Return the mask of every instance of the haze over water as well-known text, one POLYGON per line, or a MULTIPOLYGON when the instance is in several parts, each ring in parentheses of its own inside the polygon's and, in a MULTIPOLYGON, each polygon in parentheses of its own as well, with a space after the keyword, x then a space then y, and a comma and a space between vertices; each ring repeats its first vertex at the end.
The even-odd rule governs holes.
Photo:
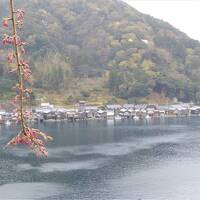
POLYGON ((199 188, 200 182, 200 118, 184 118, 156 119, 149 121, 142 121, 134 122, 133 120, 115 121, 92 121, 75 123, 57 122, 48 122, 39 125, 39 128, 53 135, 54 140, 49 146, 49 156, 48 160, 35 158, 33 154, 22 148, 12 149, 8 150, 2 149, 12 134, 16 133, 16 127, 12 126, 8 127, 4 126, 0 126, 0 199, 4 200, 9 199, 37 199, 41 200, 54 199, 89 199, 93 200, 97 199, 104 200, 110 199, 157 200, 200 200, 200 194, 199 188))

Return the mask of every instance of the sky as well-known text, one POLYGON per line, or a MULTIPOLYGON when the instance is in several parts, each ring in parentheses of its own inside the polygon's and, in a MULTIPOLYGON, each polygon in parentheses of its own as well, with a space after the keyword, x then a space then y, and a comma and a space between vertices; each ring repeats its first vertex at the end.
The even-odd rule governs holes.
POLYGON ((200 41, 200 20, 199 22, 200 16, 200 0, 122 0, 129 4, 135 8, 139 11, 152 16, 156 18, 158 18, 168 22, 183 32, 185 32, 188 36, 192 38, 200 41))

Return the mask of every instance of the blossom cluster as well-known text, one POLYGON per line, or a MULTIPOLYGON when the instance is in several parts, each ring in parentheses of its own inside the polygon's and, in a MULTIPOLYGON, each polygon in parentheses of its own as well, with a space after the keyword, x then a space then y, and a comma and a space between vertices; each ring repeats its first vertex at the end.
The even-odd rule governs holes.
POLYGON ((12 24, 12 31, 11 35, 5 34, 3 40, 3 45, 12 45, 13 48, 11 52, 8 53, 7 58, 8 63, 15 63, 16 67, 10 71, 17 74, 19 79, 15 86, 16 93, 18 94, 13 98, 12 102, 17 108, 13 111, 17 122, 21 125, 21 130, 19 134, 15 137, 9 141, 7 145, 15 146, 21 144, 28 146, 32 150, 38 155, 43 155, 47 158, 48 152, 43 142, 53 139, 52 138, 39 130, 31 128, 27 126, 27 120, 31 118, 32 114, 31 112, 25 110, 25 104, 29 97, 32 92, 31 89, 25 87, 26 82, 30 82, 31 77, 32 73, 28 61, 24 61, 22 57, 26 52, 25 47, 26 43, 17 35, 17 29, 21 29, 23 27, 24 21, 25 12, 20 9, 14 10, 13 5, 13 0, 10 0, 10 4, 11 11, 10 9, 11 16, 3 19, 3 26, 8 29, 12 24))
POLYGON ((36 153, 36 155, 40 156, 42 155, 46 157, 48 156, 48 152, 44 145, 44 141, 47 141, 53 139, 49 136, 48 136, 42 132, 40 130, 26 127, 24 131, 24 132, 19 133, 17 136, 10 140, 8 144, 6 145, 10 145, 15 146, 19 144, 23 144, 27 146, 36 153))

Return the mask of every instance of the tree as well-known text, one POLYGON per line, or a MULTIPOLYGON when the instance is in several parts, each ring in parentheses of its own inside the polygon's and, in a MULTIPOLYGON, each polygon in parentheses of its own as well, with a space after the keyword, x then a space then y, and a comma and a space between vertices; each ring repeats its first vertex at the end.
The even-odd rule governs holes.
POLYGON ((111 71, 109 75, 109 82, 108 82, 110 90, 114 92, 115 93, 119 90, 119 86, 121 85, 123 81, 123 77, 122 74, 118 73, 120 72, 115 71, 111 71))

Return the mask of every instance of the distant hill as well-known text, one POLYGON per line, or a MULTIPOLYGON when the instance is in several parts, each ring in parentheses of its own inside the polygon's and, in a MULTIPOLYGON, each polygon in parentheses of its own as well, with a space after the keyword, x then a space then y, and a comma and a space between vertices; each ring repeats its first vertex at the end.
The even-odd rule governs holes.
MULTIPOLYGON (((15 0, 16 7, 23 7, 26 11, 26 21, 23 36, 26 40, 28 44, 28 53, 34 73, 33 87, 37 90, 40 97, 47 96, 50 100, 57 100, 60 93, 59 99, 64 103, 70 104, 79 99, 102 102, 115 102, 119 100, 131 102, 136 102, 147 101, 150 96, 159 96, 167 100, 175 98, 181 101, 200 101, 200 43, 188 37, 187 35, 165 22, 139 12, 122 1, 114 0, 15 0)), ((3 96, 7 90, 11 87, 15 78, 8 74, 4 60, 5 51, 0 44, 0 92, 3 96)), ((6 6, 7 1, 0 0, 0 17, 7 15, 6 6)), ((0 27, 0 34, 3 35, 3 29, 0 27)))

